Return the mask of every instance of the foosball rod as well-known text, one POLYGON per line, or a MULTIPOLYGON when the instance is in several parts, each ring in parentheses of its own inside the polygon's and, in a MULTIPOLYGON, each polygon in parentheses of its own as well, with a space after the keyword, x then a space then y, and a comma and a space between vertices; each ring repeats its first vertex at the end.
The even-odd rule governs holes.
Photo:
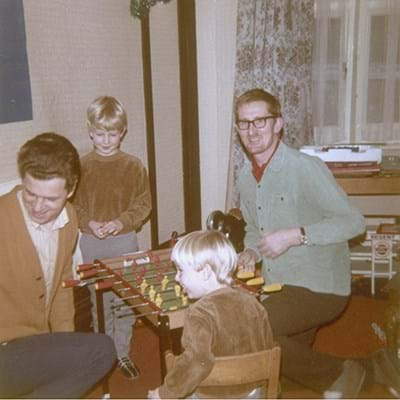
MULTIPOLYGON (((112 267, 108 266, 109 269, 114 271, 125 270, 129 268, 134 268, 136 269, 142 266, 146 269, 147 265, 147 270, 158 269, 169 267, 173 265, 172 261, 169 260, 165 261, 159 261, 156 263, 149 262, 137 263, 134 261, 132 264, 125 266, 124 265, 116 267, 112 267)), ((99 269, 103 265, 107 265, 99 261, 89 264, 79 264, 76 268, 76 272, 80 273, 94 269, 99 269)))
MULTIPOLYGON (((85 279, 90 278, 97 275, 99 273, 105 272, 109 272, 110 270, 105 268, 101 269, 94 269, 80 272, 79 275, 81 279, 85 279)), ((176 274, 176 271, 169 271, 171 272, 167 272, 161 273, 159 272, 155 274, 148 274, 144 273, 142 278, 151 278, 158 277, 162 275, 172 275, 176 274)), ((116 276, 126 277, 127 276, 140 276, 141 274, 137 272, 128 272, 130 273, 118 274, 120 273, 115 273, 116 276)), ((111 270, 113 272, 116 270, 111 270)))
MULTIPOLYGON (((136 307, 136 305, 123 305, 123 302, 124 304, 126 300, 135 299, 133 298, 143 297, 147 299, 148 299, 150 298, 149 294, 144 294, 140 295, 134 295, 125 297, 121 297, 117 302, 121 304, 113 305, 112 304, 111 309, 116 310, 116 311, 128 309, 136 307)), ((166 292, 170 292, 174 291, 174 288, 165 289, 165 290, 157 293, 161 293, 165 294, 166 292)))
POLYGON ((75 279, 71 279, 65 280, 61 283, 63 288, 76 287, 82 287, 96 283, 99 280, 115 277, 115 275, 107 275, 105 276, 99 277, 85 280, 75 279))
MULTIPOLYGON (((111 274, 111 278, 122 278, 122 280, 114 280, 112 279, 104 280, 95 284, 95 290, 109 289, 113 287, 124 283, 128 283, 130 287, 125 287, 118 289, 114 289, 119 291, 120 292, 129 291, 133 289, 138 290, 140 290, 140 284, 131 285, 132 282, 135 282, 135 279, 125 279, 125 278, 118 275, 116 276, 111 274)), ((162 284, 160 283, 154 283, 153 286, 159 286, 162 284)), ((156 277, 154 276, 148 276, 145 278, 156 277)), ((173 273, 169 273, 170 276, 173 273)), ((127 275, 131 275, 133 274, 129 274, 127 275)), ((168 275, 168 272, 167 274, 164 275, 168 275)), ((103 278, 98 278, 101 279, 103 278)))
POLYGON ((135 316, 137 318, 145 317, 151 315, 158 314, 162 311, 155 310, 157 311, 148 312, 148 313, 137 314, 133 312, 134 313, 124 314, 126 315, 117 316, 118 319, 124 318, 130 316, 135 316))

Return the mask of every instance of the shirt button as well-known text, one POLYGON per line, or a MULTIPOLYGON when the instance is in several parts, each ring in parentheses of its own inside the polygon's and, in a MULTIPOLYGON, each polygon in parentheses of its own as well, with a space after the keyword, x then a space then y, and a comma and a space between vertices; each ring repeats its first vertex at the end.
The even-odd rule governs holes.
POLYGON ((261 210, 261 206, 258 206, 258 210, 261 210))
POLYGON ((262 226, 260 229, 262 232, 264 230, 262 226))
POLYGON ((258 183, 257 188, 260 188, 262 186, 259 184, 258 183))
POLYGON ((42 279, 40 275, 39 277, 35 278, 37 281, 41 280, 42 279))
POLYGON ((44 294, 41 294, 39 297, 39 299, 43 299, 44 298, 44 294))

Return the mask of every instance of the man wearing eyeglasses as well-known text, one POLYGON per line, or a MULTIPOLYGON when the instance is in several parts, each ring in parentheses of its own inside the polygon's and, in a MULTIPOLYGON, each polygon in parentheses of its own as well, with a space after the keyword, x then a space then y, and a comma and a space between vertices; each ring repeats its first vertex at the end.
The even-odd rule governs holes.
POLYGON ((266 296, 263 303, 268 312, 275 338, 282 346, 282 375, 328 395, 337 395, 351 398, 356 397, 365 378, 365 368, 357 361, 345 361, 313 351, 311 346, 318 328, 336 319, 346 307, 350 294, 350 261, 347 240, 365 231, 364 217, 351 206, 344 191, 337 185, 330 171, 320 159, 306 155, 285 145, 281 140, 284 125, 279 101, 269 93, 261 89, 253 89, 240 96, 236 102, 236 128, 250 161, 244 165, 239 177, 240 207, 246 223, 245 249, 239 256, 239 266, 247 271, 254 270, 256 262, 262 261, 262 272, 266 283, 283 283, 283 291, 266 296))

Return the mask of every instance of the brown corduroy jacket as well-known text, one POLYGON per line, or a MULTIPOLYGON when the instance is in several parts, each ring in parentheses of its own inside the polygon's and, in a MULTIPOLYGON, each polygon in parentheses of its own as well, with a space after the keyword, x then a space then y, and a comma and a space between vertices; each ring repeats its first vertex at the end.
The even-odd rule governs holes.
POLYGON ((72 289, 62 289, 61 284, 64 279, 70 279, 72 274, 72 256, 78 233, 76 214, 70 204, 66 205, 69 221, 59 232, 57 256, 52 288, 47 305, 45 297, 46 290, 43 275, 38 256, 26 226, 24 218, 17 197, 17 192, 22 188, 18 186, 10 192, 0 197, 0 269, 1 273, 0 294, 0 342, 8 341, 25 336, 51 332, 74 331, 73 319, 74 313, 72 289))
MULTIPOLYGON (((175 366, 166 376, 163 384, 159 389, 160 398, 181 398, 191 393, 210 373, 214 365, 215 357, 226 356, 231 356, 255 352, 272 348, 274 344, 272 332, 267 312, 254 296, 239 289, 221 288, 203 297, 189 307, 185 312, 185 316, 182 340, 183 353, 176 360, 175 366)), ((196 391, 196 396, 202 398, 242 398, 248 392, 253 389, 255 385, 238 385, 234 387, 205 388, 196 391)))

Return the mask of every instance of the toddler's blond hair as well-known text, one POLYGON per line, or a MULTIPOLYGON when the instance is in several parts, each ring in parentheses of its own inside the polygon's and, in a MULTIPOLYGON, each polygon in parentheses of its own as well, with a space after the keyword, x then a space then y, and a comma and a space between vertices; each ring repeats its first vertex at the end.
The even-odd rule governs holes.
POLYGON ((220 283, 232 285, 232 277, 237 265, 237 255, 234 248, 228 238, 225 237, 223 233, 217 231, 207 230, 205 231, 196 231, 188 234, 179 240, 174 247, 171 256, 172 261, 179 267, 192 268, 198 271, 202 269, 208 264, 214 272, 217 279, 220 283))

